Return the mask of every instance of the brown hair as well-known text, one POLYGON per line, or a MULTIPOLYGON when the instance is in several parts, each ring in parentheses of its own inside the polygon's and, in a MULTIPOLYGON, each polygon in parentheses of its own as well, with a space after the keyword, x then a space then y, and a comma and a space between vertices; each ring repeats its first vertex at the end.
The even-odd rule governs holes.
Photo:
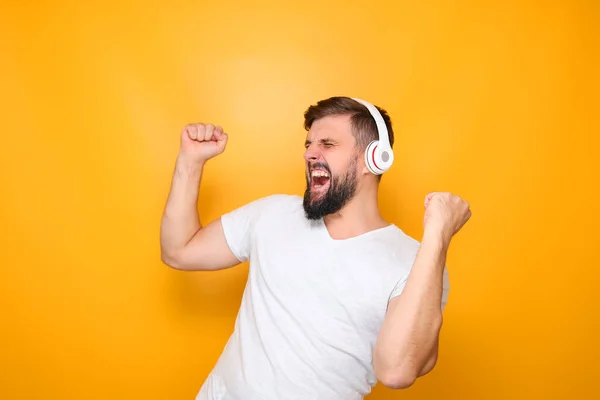
MULTIPOLYGON (((363 151, 372 140, 377 140, 379 136, 377 130, 376 124, 372 116, 369 111, 365 106, 349 97, 333 97, 319 101, 316 105, 312 105, 304 112, 304 128, 308 131, 311 127, 314 121, 327 116, 342 115, 351 115, 351 125, 359 150, 363 151)), ((387 127, 390 145, 393 147, 394 137, 391 120, 385 109, 375 106, 381 114, 387 127)))

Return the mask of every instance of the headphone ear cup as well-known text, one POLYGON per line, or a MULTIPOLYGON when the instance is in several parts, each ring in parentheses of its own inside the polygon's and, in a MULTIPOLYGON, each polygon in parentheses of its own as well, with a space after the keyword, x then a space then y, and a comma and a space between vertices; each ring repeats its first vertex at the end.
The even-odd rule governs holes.
POLYGON ((376 175, 381 175, 384 171, 377 166, 378 162, 380 161, 378 152, 376 151, 379 144, 379 140, 374 140, 368 145, 365 151, 365 163, 370 172, 376 175))

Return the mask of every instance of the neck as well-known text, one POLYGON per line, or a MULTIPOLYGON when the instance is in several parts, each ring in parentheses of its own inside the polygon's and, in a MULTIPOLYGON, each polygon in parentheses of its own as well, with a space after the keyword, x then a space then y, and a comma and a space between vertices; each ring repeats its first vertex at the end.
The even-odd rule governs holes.
POLYGON ((338 213, 325 216, 324 222, 331 237, 335 239, 345 239, 360 235, 386 226, 390 224, 384 220, 379 211, 377 189, 373 190, 358 192, 338 213))

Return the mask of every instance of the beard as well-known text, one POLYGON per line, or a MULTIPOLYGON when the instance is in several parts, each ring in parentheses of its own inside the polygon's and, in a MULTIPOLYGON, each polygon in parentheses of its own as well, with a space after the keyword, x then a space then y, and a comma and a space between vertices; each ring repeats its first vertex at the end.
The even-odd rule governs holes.
POLYGON ((318 198, 312 199, 312 181, 309 173, 307 177, 307 186, 304 194, 303 203, 306 218, 310 220, 317 220, 325 216, 339 212, 355 195, 357 184, 357 174, 356 170, 357 160, 355 157, 350 163, 345 174, 341 176, 334 177, 326 164, 320 163, 315 163, 310 167, 320 167, 326 169, 330 176, 330 183, 327 191, 318 198))

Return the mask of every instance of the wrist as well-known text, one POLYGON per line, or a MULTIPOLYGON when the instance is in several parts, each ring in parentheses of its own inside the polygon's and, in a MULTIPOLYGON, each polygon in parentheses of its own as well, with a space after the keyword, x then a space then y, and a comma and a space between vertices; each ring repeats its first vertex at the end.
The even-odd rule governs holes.
POLYGON ((450 236, 445 234, 442 229, 425 229, 422 239, 422 244, 428 247, 436 248, 441 251, 446 251, 450 244, 450 236))
POLYGON ((204 167, 206 161, 191 158, 185 154, 179 153, 176 160, 176 166, 180 171, 185 172, 191 175, 201 173, 204 167))

